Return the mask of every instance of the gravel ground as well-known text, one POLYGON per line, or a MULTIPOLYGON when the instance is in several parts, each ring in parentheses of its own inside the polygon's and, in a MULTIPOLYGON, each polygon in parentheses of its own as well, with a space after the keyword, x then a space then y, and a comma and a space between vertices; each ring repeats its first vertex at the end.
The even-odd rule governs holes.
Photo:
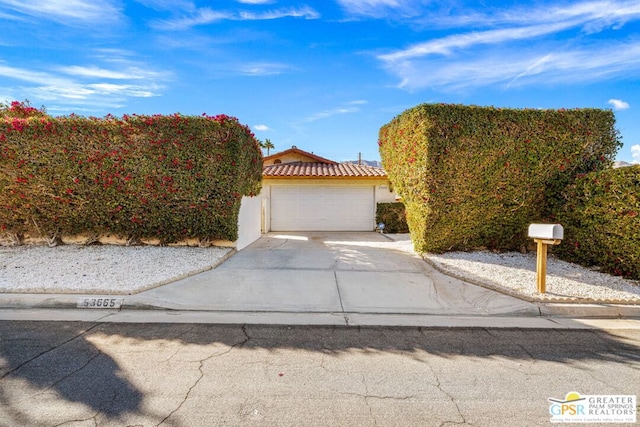
POLYGON ((555 258, 550 255, 547 262, 546 292, 544 296, 539 294, 536 289, 536 253, 522 254, 517 252, 493 253, 485 251, 475 252, 453 252, 440 255, 428 254, 424 258, 441 271, 477 284, 504 291, 510 294, 524 297, 530 300, 542 301, 583 302, 600 302, 640 304, 640 282, 609 275, 555 258))
MULTIPOLYGON (((485 251, 474 252, 452 252, 439 255, 431 254, 424 255, 425 260, 442 272, 466 281, 531 301, 552 302, 582 302, 640 304, 640 282, 613 276, 560 260, 549 255, 547 265, 546 294, 541 295, 536 292, 536 252, 522 254, 518 252, 496 253, 485 251)), ((409 234, 384 234, 388 238, 396 242, 402 250, 413 252, 413 247, 409 234)))
POLYGON ((213 268, 227 256, 232 250, 228 248, 212 247, 207 248, 187 247, 178 247, 95 245, 86 246, 74 245, 64 245, 51 248, 45 246, 26 245, 14 247, 0 247, 0 293, 74 293, 103 294, 130 294, 171 282, 184 277, 213 268))

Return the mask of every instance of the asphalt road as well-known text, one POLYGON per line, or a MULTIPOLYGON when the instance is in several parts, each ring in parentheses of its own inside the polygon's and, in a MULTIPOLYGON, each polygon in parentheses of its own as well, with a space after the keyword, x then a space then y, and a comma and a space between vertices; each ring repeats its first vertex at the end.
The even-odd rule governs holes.
POLYGON ((0 425, 5 426, 335 426, 528 426, 549 425, 549 398, 563 399, 567 393, 640 395, 640 330, 565 330, 455 329, 245 326, 238 325, 138 324, 0 321, 0 425))

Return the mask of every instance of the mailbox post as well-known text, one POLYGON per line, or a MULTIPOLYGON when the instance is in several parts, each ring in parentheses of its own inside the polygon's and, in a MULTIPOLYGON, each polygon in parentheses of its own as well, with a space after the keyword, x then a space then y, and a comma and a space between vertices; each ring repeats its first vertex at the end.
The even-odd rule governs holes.
POLYGON ((537 244, 537 291, 544 294, 546 291, 546 275, 547 253, 547 245, 559 245, 563 238, 563 227, 559 224, 531 224, 529 227, 528 234, 537 244))

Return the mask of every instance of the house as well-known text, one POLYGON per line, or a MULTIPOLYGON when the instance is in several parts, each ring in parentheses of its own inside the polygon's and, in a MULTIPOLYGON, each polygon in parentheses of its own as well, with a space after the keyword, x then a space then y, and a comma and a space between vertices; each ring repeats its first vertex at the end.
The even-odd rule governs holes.
POLYGON ((376 167, 336 162, 299 149, 294 146, 290 149, 264 157, 263 178, 263 188, 260 195, 262 207, 262 232, 277 231, 373 231, 376 225, 375 220, 376 204, 382 202, 393 202, 395 197, 385 171, 376 167))

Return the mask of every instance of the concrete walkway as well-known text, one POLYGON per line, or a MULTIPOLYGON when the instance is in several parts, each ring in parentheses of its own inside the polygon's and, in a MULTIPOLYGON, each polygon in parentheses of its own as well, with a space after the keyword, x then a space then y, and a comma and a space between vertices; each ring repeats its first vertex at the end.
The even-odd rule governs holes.
MULTIPOLYGON (((121 301, 123 310, 80 310, 79 318, 108 321, 142 321, 150 318, 156 321, 194 321, 194 317, 215 323, 328 324, 358 325, 444 326, 565 327, 586 325, 590 322, 576 324, 570 317, 619 317, 596 307, 544 305, 527 302, 447 276, 435 270, 420 257, 412 252, 408 242, 395 242, 377 233, 269 233, 212 270, 131 296, 126 296, 121 301), (144 309, 165 309, 152 313, 146 310, 140 315, 134 311, 144 309)), ((26 309, 73 308, 77 307, 78 295, 13 295, 0 297, 0 308, 22 308, 21 315, 29 315, 26 309)), ((7 310, 1 310, 0 318, 14 318, 7 310)), ((68 310, 66 317, 77 315, 68 310)), ((625 324, 637 325, 632 319, 625 324)))

